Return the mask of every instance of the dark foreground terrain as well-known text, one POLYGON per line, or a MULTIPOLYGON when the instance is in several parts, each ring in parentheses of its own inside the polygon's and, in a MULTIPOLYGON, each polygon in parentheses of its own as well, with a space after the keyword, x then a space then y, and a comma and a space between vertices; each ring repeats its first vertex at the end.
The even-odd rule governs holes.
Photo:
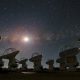
POLYGON ((17 72, 10 72, 6 73, 0 73, 0 80, 80 80, 80 72, 63 72, 49 73, 27 73, 25 74, 17 72))

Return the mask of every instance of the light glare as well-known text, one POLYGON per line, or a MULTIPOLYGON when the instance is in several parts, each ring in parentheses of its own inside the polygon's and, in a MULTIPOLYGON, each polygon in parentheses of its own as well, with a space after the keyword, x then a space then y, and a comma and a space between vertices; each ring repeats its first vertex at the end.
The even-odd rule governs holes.
POLYGON ((24 37, 23 40, 25 42, 29 42, 30 39, 28 37, 24 37))

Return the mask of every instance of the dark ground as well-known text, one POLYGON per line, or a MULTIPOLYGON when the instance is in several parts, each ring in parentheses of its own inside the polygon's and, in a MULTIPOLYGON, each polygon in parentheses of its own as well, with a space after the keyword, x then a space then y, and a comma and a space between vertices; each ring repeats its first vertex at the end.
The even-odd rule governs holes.
POLYGON ((80 72, 63 72, 49 73, 38 73, 30 74, 26 74, 15 72, 10 72, 8 73, 0 73, 0 80, 80 80, 80 72))

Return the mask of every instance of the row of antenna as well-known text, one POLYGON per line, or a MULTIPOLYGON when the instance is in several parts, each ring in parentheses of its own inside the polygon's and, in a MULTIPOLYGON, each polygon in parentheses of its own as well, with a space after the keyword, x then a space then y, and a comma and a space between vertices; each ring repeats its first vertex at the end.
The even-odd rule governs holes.
MULTIPOLYGON (((67 70, 71 71, 75 71, 76 70, 78 65, 79 65, 79 61, 78 63, 76 55, 80 52, 80 49, 76 47, 77 48, 73 48, 65 50, 59 53, 59 58, 55 61, 60 64, 60 70, 63 71, 67 70)), ((25 70, 27 69, 27 66, 26 61, 29 59, 24 59, 20 60, 20 61, 15 59, 16 55, 21 51, 19 51, 13 48, 9 48, 5 50, 5 53, 7 53, 1 56, 0 57, 0 67, 1 69, 4 64, 2 59, 9 59, 8 69, 12 69, 11 70, 17 69, 17 66, 19 63, 22 64, 22 69, 25 70)), ((33 66, 35 71, 39 71, 43 70, 43 67, 41 63, 43 55, 42 57, 42 54, 40 54, 36 52, 37 53, 33 53, 32 56, 29 60, 29 61, 33 62, 34 66, 33 66)), ((49 67, 49 69, 48 67, 49 71, 53 71, 54 69, 54 65, 53 67, 54 61, 55 60, 49 60, 45 63, 50 66, 49 67)))

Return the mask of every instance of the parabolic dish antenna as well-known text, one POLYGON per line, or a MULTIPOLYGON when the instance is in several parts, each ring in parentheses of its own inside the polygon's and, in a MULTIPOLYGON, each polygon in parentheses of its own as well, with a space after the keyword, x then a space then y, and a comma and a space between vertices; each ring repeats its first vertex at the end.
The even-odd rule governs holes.
POLYGON ((1 57, 3 58, 10 59, 14 58, 19 52, 19 51, 14 48, 9 48, 7 49, 6 49, 1 57))

